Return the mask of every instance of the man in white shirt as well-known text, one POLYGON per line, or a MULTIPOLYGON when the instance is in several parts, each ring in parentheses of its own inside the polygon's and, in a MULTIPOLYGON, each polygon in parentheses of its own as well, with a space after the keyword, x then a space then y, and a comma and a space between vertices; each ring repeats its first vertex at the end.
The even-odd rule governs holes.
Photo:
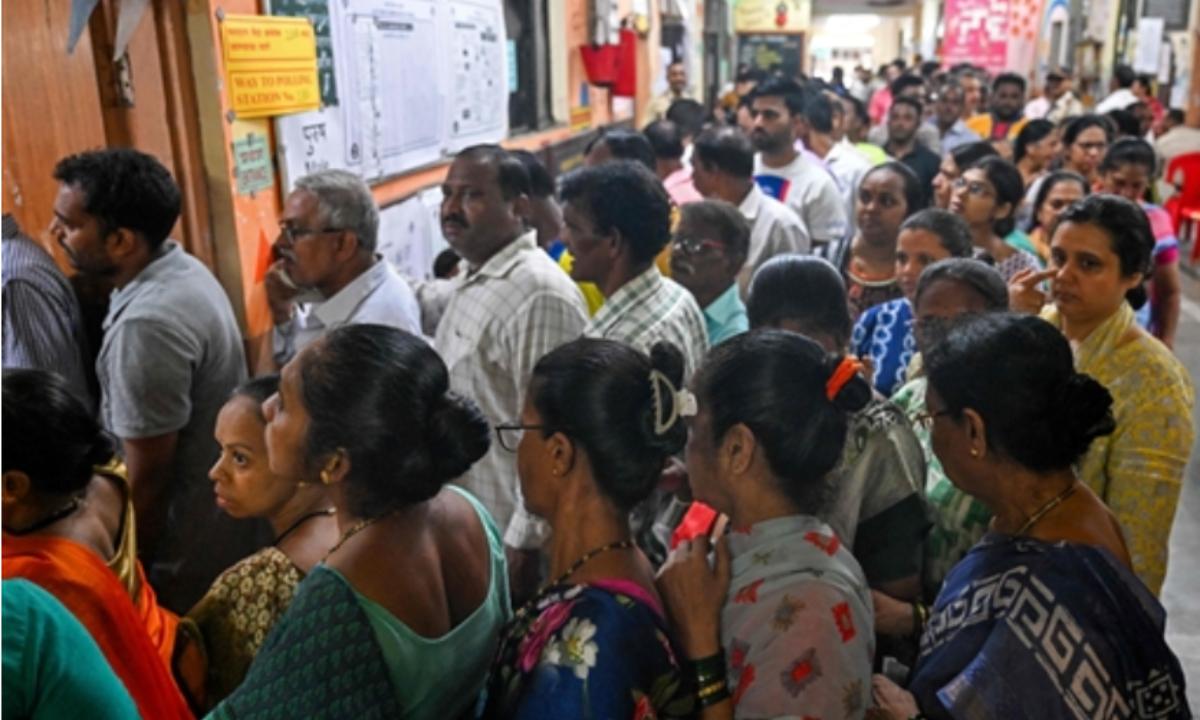
POLYGON ((803 113, 804 122, 800 126, 800 137, 810 151, 823 160, 837 182, 846 211, 848 234, 852 236, 855 230, 854 219, 855 196, 862 178, 872 166, 867 158, 847 143, 834 141, 832 133, 834 128, 834 103, 823 93, 813 93, 808 98, 803 113))
MULTIPOLYGON (((522 404, 534 366, 549 351, 580 336, 588 319, 583 299, 575 284, 536 242, 534 230, 526 230, 530 188, 529 175, 522 162, 497 145, 481 145, 465 149, 455 159, 442 186, 441 225, 448 243, 465 261, 468 269, 450 281, 450 298, 436 332, 435 347, 449 368, 451 390, 473 399, 493 426, 520 419, 522 404)), ((494 442, 486 455, 457 481, 480 499, 506 534, 514 596, 525 596, 535 590, 539 575, 538 552, 547 531, 546 525, 524 510, 519 487, 515 455, 494 442)))
POLYGON ((273 249, 276 258, 267 275, 265 285, 274 323, 272 356, 277 366, 282 366, 298 352, 329 330, 345 324, 371 323, 393 326, 418 335, 421 331, 420 312, 413 290, 376 252, 379 212, 369 189, 360 177, 344 170, 325 170, 300 178, 284 204, 280 234, 273 249))
POLYGON ((847 236, 848 220, 845 206, 833 177, 823 168, 804 158, 795 148, 799 126, 803 121, 804 91, 794 80, 776 77, 768 80, 756 88, 751 107, 754 123, 750 138, 759 153, 755 159, 755 180, 766 193, 791 207, 804 222, 814 246, 818 249, 831 246, 847 236))
POLYGON ((787 253, 808 253, 811 246, 807 230, 802 220, 791 208, 765 193, 754 181, 754 148, 744 134, 731 126, 704 130, 694 141, 693 178, 697 188, 706 198, 723 200, 737 206, 751 227, 747 257, 737 280, 744 299, 750 282, 755 271, 774 256, 787 253))
POLYGON ((1132 87, 1136 79, 1136 75, 1130 66, 1122 64, 1115 66, 1110 84, 1111 93, 1096 105, 1093 113, 1102 115, 1114 110, 1123 110, 1139 101, 1133 91, 1132 87))

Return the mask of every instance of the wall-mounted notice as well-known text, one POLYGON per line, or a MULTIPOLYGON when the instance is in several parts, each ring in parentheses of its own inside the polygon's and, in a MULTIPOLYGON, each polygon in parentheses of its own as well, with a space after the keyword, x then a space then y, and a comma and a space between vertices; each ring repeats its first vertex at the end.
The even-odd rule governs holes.
POLYGON ((317 81, 316 45, 312 25, 307 19, 245 15, 225 15, 221 22, 221 30, 226 78, 233 111, 240 118, 263 117, 310 110, 319 106, 320 98, 317 81))
POLYGON ((1006 70, 1009 36, 1010 0, 945 0, 945 27, 942 56, 944 65, 948 67, 961 63, 969 62, 981 66, 993 74, 1006 70))
MULTIPOLYGON (((469 144, 498 141, 506 137, 509 86, 505 23, 501 0, 327 0, 337 101, 316 111, 279 119, 276 124, 280 165, 287 189, 301 175, 328 167, 349 169, 373 182, 444 158, 469 144)), ((292 8, 300 3, 311 5, 314 0, 275 0, 271 10, 292 8)))
POLYGON ((271 187, 274 181, 270 151, 265 135, 250 133, 242 137, 234 139, 232 143, 233 164, 236 188, 239 195, 249 195, 271 187))
POLYGON ((330 18, 329 0, 273 0, 273 14, 297 17, 306 17, 311 21, 315 37, 317 53, 318 80, 322 105, 336 105, 338 100, 333 52, 332 25, 330 18))

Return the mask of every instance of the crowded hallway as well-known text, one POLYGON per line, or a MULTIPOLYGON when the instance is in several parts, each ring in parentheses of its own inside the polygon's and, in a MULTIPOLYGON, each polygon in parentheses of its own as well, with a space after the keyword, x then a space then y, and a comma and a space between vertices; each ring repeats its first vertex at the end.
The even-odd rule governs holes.
MULTIPOLYGON (((624 115, 531 135, 518 133, 525 50, 512 40, 509 77, 471 55, 469 71, 508 80, 509 122, 485 126, 498 105, 463 75, 436 99, 463 112, 441 127, 436 154, 418 153, 417 107, 395 108, 383 36, 402 32, 356 3, 316 19, 281 2, 277 14, 214 14, 219 87, 197 100, 197 165, 145 142, 66 145, 31 172, 27 154, 6 165, 2 255, 3 705, 4 718, 339 718, 852 719, 1189 718, 1200 701, 1200 416, 1200 114, 1139 58, 1087 69, 1056 60, 1026 73, 957 57, 951 43, 893 58, 814 52, 802 65, 744 62, 706 75, 677 45, 661 47, 654 74, 597 83, 591 54, 585 84, 624 115), (239 28, 268 48, 281 27, 322 99, 248 111, 235 79, 251 72, 239 28), (369 84, 333 72, 340 100, 316 79, 353 40, 369 84), (347 133, 335 154, 314 133, 300 163, 293 124, 306 117, 347 133), (606 95, 631 82, 628 106, 606 95)), ((491 0, 429 5, 437 41, 487 19, 491 0)), ((640 49, 635 11, 619 29, 633 56, 640 49)), ((100 14, 84 37, 106 38, 100 14)))

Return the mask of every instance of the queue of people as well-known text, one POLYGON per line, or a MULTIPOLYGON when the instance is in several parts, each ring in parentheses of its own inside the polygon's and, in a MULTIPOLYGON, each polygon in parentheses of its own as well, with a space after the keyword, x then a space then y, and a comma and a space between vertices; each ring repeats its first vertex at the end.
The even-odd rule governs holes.
POLYGON ((1024 79, 964 68, 926 78, 893 63, 887 91, 857 98, 855 85, 749 74, 707 122, 679 64, 645 134, 617 129, 592 139, 583 166, 558 178, 533 155, 481 144, 456 155, 442 185, 441 230, 451 249, 430 281, 402 277, 379 254, 379 210, 363 180, 338 170, 302 177, 287 197, 265 284, 274 332, 251 373, 230 304, 211 273, 167 236, 180 213, 180 191, 158 160, 133 150, 98 150, 62 160, 52 235, 76 270, 114 290, 99 347, 91 352, 67 283, 5 219, 3 458, 4 693, 28 716, 94 714, 105 717, 718 718, 1190 717, 1182 669, 1163 638, 1167 541, 1193 441, 1193 383, 1170 349, 1179 320, 1178 241, 1151 187, 1161 168, 1153 146, 1108 117, 1083 112, 1061 73, 1040 105, 1026 104, 1024 79))

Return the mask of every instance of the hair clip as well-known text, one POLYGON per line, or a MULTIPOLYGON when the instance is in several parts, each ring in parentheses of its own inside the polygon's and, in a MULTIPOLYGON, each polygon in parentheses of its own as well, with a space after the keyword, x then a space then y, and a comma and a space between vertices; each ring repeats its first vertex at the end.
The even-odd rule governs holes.
POLYGON ((677 389, 666 375, 654 368, 649 377, 653 392, 654 410, 654 428, 655 434, 661 436, 670 430, 680 418, 696 416, 698 409, 698 404, 695 395, 685 388, 677 389), (663 397, 664 393, 671 398, 671 406, 668 414, 664 409, 663 397))
POLYGON ((833 402, 846 383, 862 370, 864 366, 858 359, 848 355, 843 358, 826 382, 826 396, 829 401, 833 402))

